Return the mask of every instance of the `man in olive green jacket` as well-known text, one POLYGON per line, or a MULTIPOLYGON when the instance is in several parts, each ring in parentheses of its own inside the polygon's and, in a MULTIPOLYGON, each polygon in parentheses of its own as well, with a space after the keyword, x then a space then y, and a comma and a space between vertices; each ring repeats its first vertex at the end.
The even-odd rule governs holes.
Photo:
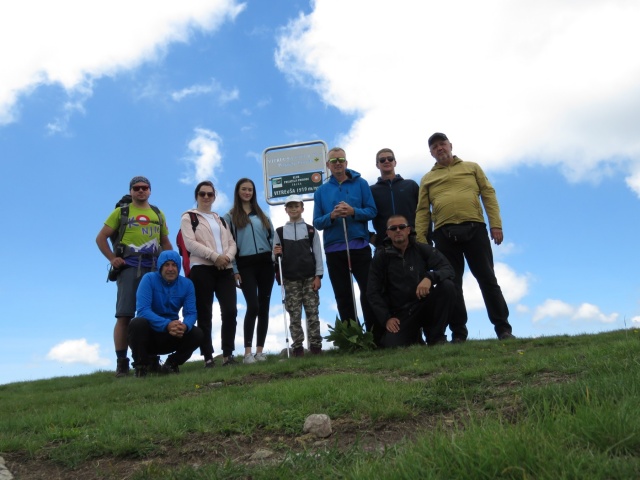
POLYGON ((417 241, 430 244, 434 242, 437 249, 446 256, 456 272, 455 282, 458 297, 449 327, 452 333, 452 343, 464 342, 467 337, 467 314, 462 287, 465 259, 479 284, 490 320, 499 339, 514 339, 511 326, 508 321, 509 311, 495 275, 493 257, 484 217, 483 206, 489 220, 491 238, 498 246, 504 241, 499 206, 494 189, 478 164, 464 161, 452 154, 452 144, 444 133, 435 133, 429 139, 430 154, 436 159, 436 165, 421 179, 416 217, 417 241))

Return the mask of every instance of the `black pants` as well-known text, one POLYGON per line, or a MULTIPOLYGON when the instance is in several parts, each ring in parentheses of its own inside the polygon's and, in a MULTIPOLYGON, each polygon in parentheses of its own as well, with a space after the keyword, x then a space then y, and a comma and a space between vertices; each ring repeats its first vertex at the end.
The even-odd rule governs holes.
MULTIPOLYGON (((343 321, 357 318, 354 308, 354 304, 347 252, 343 251, 326 253, 326 262, 330 280, 334 293, 340 318, 343 321)), ((378 333, 382 333, 379 326, 375 325, 375 316, 366 297, 369 270, 371 261, 371 248, 368 246, 361 249, 350 249, 349 254, 351 261, 351 270, 360 290, 360 303, 364 318, 364 323, 367 331, 373 330, 374 338, 379 340, 378 333)))
POLYGON ((241 286, 247 309, 244 320, 244 344, 245 348, 252 348, 254 330, 256 327, 256 318, 257 316, 256 346, 263 347, 265 342, 268 329, 270 300, 275 277, 275 273, 273 263, 269 261, 267 262, 262 261, 248 265, 237 266, 241 277, 241 286))
POLYGON ((195 326, 190 330, 181 338, 174 337, 165 331, 159 332, 153 329, 147 319, 140 317, 136 317, 131 320, 128 329, 128 340, 132 353, 134 367, 149 366, 149 357, 152 355, 166 354, 171 353, 166 360, 173 365, 181 365, 187 361, 195 350, 201 345, 203 337, 203 332, 199 327, 195 326))
POLYGON ((387 348, 405 346, 420 342, 420 328, 423 329, 427 345, 434 345, 446 340, 445 330, 450 320, 457 299, 456 288, 451 279, 440 282, 437 286, 431 288, 429 295, 424 299, 412 303, 393 313, 400 321, 400 331, 396 333, 386 331, 382 340, 382 345, 387 348))
POLYGON ((204 336, 200 351, 205 360, 212 358, 214 350, 212 342, 212 308, 215 293, 221 312, 221 334, 222 352, 224 357, 231 356, 235 348, 235 339, 237 323, 237 296, 233 269, 218 270, 215 266, 201 265, 196 265, 191 270, 190 276, 195 288, 197 315, 197 325, 202 329, 204 336))
POLYGON ((454 281, 458 293, 458 297, 449 327, 454 338, 466 339, 468 334, 466 324, 468 319, 466 307, 464 300, 462 283, 466 259, 471 272, 478 282, 482 294, 489 318, 498 336, 505 332, 511 333, 512 328, 508 321, 509 310, 495 275, 492 251, 486 225, 482 223, 472 222, 466 222, 470 227, 468 237, 461 241, 448 237, 446 225, 434 231, 434 239, 436 248, 445 255, 455 270, 456 277, 454 281))

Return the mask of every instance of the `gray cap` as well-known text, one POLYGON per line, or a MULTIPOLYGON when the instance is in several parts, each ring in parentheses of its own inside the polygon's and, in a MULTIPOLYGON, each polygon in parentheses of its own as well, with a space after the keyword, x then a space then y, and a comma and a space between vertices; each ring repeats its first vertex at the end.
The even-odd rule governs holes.
POLYGON ((291 194, 293 195, 288 196, 285 201, 285 206, 290 203, 294 203, 295 202, 299 203, 303 203, 303 200, 301 196, 296 194, 291 194))
POLYGON ((151 186, 149 181, 146 177, 142 176, 136 176, 132 178, 130 182, 130 189, 137 183, 146 183, 149 187, 151 186))

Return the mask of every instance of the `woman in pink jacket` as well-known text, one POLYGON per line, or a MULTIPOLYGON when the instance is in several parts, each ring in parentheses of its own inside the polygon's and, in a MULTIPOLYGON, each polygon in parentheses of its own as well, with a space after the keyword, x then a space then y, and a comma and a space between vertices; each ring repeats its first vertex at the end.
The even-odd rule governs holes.
POLYGON ((197 325, 204 331, 204 339, 200 349, 205 361, 205 368, 214 367, 212 336, 212 307, 214 296, 217 298, 221 313, 221 338, 223 358, 223 367, 235 363, 233 353, 235 349, 234 341, 236 333, 237 301, 235 281, 232 265, 237 249, 231 233, 217 214, 211 210, 217 194, 211 181, 203 181, 196 186, 195 193, 197 207, 184 213, 181 220, 181 230, 185 245, 190 254, 190 277, 195 288, 197 315, 197 325), (195 213, 198 221, 195 230, 191 220, 190 212, 195 213))

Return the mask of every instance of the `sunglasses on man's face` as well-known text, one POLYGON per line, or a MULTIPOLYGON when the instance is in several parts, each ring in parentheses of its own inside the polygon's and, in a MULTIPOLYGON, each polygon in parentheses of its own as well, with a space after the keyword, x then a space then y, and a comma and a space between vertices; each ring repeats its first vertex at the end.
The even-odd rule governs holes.
POLYGON ((134 186, 131 188, 135 191, 134 192, 142 191, 146 191, 150 188, 148 186, 144 185, 142 186, 134 186))
POLYGON ((339 157, 341 158, 333 158, 328 160, 330 164, 341 163, 339 164, 345 163, 347 159, 343 157, 339 157))
POLYGON ((378 158, 378 162, 381 163, 391 162, 395 161, 395 158, 393 156, 389 156, 387 157, 382 157, 378 158))
POLYGON ((215 193, 213 192, 209 192, 199 191, 198 194, 199 196, 204 198, 205 196, 208 197, 214 197, 215 193))
POLYGON ((387 227, 387 231, 391 231, 403 230, 410 226, 407 224, 401 224, 399 225, 392 225, 387 227))

